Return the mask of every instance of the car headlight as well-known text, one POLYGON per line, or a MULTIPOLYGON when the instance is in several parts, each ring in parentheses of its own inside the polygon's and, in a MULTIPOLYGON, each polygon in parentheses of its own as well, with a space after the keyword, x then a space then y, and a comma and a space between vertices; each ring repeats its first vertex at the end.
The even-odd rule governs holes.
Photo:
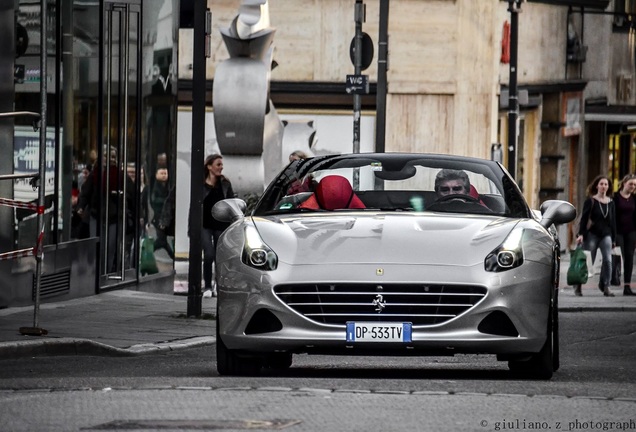
POLYGON ((488 255, 485 260, 485 270, 492 272, 500 272, 512 269, 522 265, 524 260, 522 244, 523 230, 522 228, 514 228, 505 241, 488 255))
POLYGON ((242 255, 242 262, 251 267, 261 270, 275 270, 277 267, 278 258, 274 251, 263 241, 255 227, 251 225, 245 225, 245 242, 242 255))

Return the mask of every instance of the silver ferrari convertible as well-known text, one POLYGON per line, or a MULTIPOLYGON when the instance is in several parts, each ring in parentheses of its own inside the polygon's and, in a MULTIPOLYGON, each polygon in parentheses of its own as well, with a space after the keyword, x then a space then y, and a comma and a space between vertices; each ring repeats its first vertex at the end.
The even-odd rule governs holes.
POLYGON ((505 168, 495 161, 446 155, 392 153, 319 156, 290 163, 269 185, 253 210, 247 212, 244 200, 230 199, 217 203, 212 211, 214 218, 232 223, 219 240, 215 267, 218 293, 217 328, 217 369, 221 375, 254 375, 266 368, 279 369, 290 368, 294 354, 377 355, 451 355, 463 353, 495 354, 498 360, 507 361, 511 372, 521 377, 549 379, 559 366, 558 299, 560 248, 555 225, 571 222, 577 213, 569 202, 553 200, 542 203, 538 218, 505 168))

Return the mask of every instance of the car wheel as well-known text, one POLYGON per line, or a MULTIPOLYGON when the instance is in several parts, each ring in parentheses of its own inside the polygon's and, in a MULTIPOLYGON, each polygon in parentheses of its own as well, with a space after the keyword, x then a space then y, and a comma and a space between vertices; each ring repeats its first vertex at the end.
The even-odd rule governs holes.
POLYGON ((290 368, 292 364, 292 353, 275 353, 270 355, 266 359, 265 364, 267 368, 273 369, 284 370, 290 368))
POLYGON ((263 365, 262 357, 250 356, 246 354, 239 354, 232 350, 228 349, 221 339, 219 329, 219 320, 217 313, 216 326, 216 343, 217 365, 217 370, 220 375, 241 376, 253 376, 259 374, 263 365))
POLYGON ((554 370, 554 353, 553 349, 555 345, 555 340, 558 347, 558 339, 555 339, 555 335, 553 331, 552 320, 553 318, 552 307, 549 313, 548 331, 546 340, 540 351, 536 354, 531 355, 529 359, 521 360, 509 360, 509 368, 512 373, 522 378, 548 380, 552 377, 554 370))
POLYGON ((560 367, 560 348, 559 323, 558 300, 558 288, 555 293, 552 310, 552 349, 553 371, 556 372, 560 367))

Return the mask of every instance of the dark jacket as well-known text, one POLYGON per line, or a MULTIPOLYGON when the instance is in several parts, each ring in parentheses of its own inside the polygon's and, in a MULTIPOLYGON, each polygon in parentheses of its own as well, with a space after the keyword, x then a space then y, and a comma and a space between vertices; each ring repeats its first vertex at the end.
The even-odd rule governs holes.
POLYGON ((155 181, 152 187, 149 198, 149 203, 153 211, 153 219, 152 221, 154 225, 159 225, 161 217, 167 202, 170 196, 172 187, 167 181, 165 182, 155 181))
POLYGON ((611 199, 607 205, 602 204, 597 200, 591 197, 585 200, 579 226, 579 235, 585 236, 590 232, 598 237, 612 236, 611 237, 613 243, 616 237, 616 216, 614 203, 611 199))
MULTIPOLYGON (((230 181, 223 177, 221 179, 221 183, 224 199, 237 197, 233 190, 230 181)), ((206 197, 209 192, 209 188, 205 187, 205 182, 202 186, 202 194, 201 192, 202 201, 204 201, 206 197)))
POLYGON ((99 208, 107 203, 101 201, 101 196, 108 196, 108 224, 117 223, 118 213, 124 203, 122 199, 124 184, 126 181, 126 193, 125 202, 127 211, 126 220, 126 231, 129 232, 130 228, 134 227, 132 219, 132 215, 134 202, 134 191, 135 185, 125 172, 118 170, 116 166, 109 166, 108 179, 108 186, 107 183, 107 174, 104 170, 101 184, 102 190, 101 194, 98 188, 98 170, 94 169, 86 179, 82 186, 78 200, 77 209, 89 210, 92 217, 99 219, 99 208))
POLYGON ((175 231, 175 220, 174 216, 175 208, 175 188, 176 187, 172 186, 169 191, 168 196, 163 204, 161 214, 159 215, 158 222, 159 226, 163 228, 167 235, 174 235, 175 231))
MULTIPOLYGON (((225 178, 226 177, 221 177, 221 187, 222 191, 223 199, 233 198, 237 196, 236 195, 233 190, 230 181, 225 178)), ((201 203, 203 203, 208 195, 208 194, 212 192, 211 188, 207 187, 204 182, 201 186, 201 203)), ((190 236, 191 230, 191 215, 189 212, 188 221, 188 236, 190 236)))
POLYGON ((615 196, 616 224, 617 234, 624 235, 636 231, 636 196, 631 195, 626 199, 621 196, 619 192, 615 196))

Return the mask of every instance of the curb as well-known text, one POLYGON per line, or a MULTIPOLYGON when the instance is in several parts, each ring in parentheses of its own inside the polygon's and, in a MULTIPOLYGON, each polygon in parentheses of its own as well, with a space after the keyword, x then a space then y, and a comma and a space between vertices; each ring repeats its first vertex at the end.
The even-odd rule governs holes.
POLYGON ((569 306, 565 307, 559 307, 559 312, 615 312, 632 312, 636 311, 636 306, 602 306, 598 307, 582 306, 569 306))
POLYGON ((66 338, 12 342, 0 342, 0 358, 7 359, 41 356, 72 356, 76 355, 114 357, 136 356, 212 345, 216 342, 216 338, 211 336, 207 337, 196 337, 155 344, 142 344, 134 345, 128 348, 119 348, 86 339, 66 338))

